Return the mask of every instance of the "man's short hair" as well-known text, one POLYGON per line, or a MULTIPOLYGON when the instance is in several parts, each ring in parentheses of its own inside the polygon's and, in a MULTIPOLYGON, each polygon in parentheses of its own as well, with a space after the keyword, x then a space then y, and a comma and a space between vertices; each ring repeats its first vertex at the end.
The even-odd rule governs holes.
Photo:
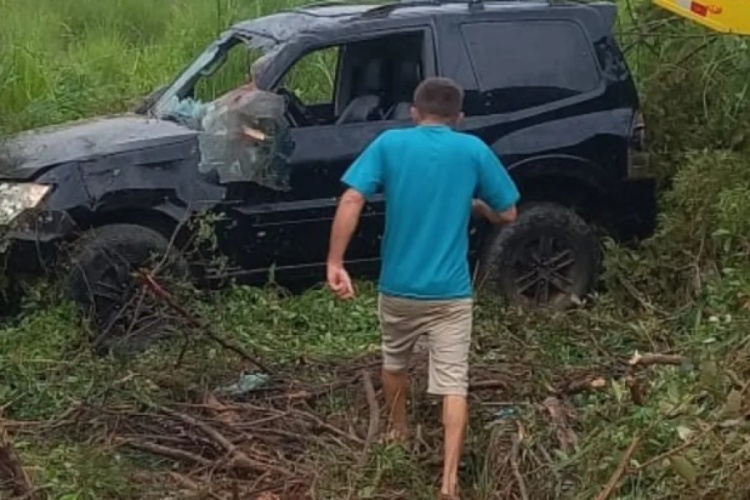
POLYGON ((448 119, 456 118, 461 113, 462 109, 464 93, 460 86, 455 82, 449 78, 437 77, 432 77, 424 80, 417 88, 414 95, 414 105, 418 111, 423 116, 433 116, 448 119))

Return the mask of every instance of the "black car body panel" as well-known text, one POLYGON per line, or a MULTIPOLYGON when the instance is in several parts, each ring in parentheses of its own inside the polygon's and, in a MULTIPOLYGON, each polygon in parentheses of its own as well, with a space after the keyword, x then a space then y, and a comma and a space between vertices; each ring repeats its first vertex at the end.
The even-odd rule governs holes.
MULTIPOLYGON (((265 279, 269 269, 296 276, 322 276, 330 226, 342 188, 340 177, 359 153, 383 130, 413 126, 405 113, 417 80, 430 76, 448 76, 464 86, 466 119, 459 128, 481 138, 494 149, 520 187, 524 200, 547 200, 570 204, 619 238, 646 237, 653 231, 655 220, 655 181, 631 178, 633 151, 633 127, 639 116, 638 94, 625 62, 611 35, 616 11, 612 4, 559 4, 487 1, 469 4, 460 2, 308 7, 239 23, 226 32, 170 84, 158 91, 141 116, 131 115, 92 120, 34 131, 12 139, 14 154, 0 181, 51 184, 55 187, 30 219, 11 234, 16 242, 39 249, 42 243, 68 241, 87 228, 112 222, 136 222, 168 233, 193 216, 210 210, 225 217, 215 228, 220 247, 232 264, 220 276, 265 279), (332 46, 340 47, 333 101, 289 110, 293 150, 289 158, 290 188, 282 191, 245 182, 222 186, 199 172, 199 132, 173 121, 165 112, 174 102, 194 96, 196 83, 238 43, 263 53, 255 83, 261 90, 280 91, 287 71, 305 55, 332 46), (388 63, 388 95, 380 119, 345 123, 341 120, 357 98, 357 74, 362 80, 367 58, 377 57, 388 63), (545 50, 552 50, 548 64, 539 63, 545 50), (567 70, 565 64, 576 64, 577 71, 567 70)), ((384 209, 382 196, 368 204, 347 256, 353 269, 369 273, 378 269, 384 209)), ((487 233, 485 224, 477 223, 471 228, 473 261, 487 233)), ((28 257, 27 251, 15 251, 16 257, 28 257)))

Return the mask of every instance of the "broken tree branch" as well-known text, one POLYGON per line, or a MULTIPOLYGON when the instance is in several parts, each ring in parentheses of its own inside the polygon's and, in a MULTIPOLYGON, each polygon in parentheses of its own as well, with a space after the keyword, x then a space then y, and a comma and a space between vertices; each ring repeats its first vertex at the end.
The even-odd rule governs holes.
POLYGON ((569 422, 571 415, 571 411, 563 401, 556 397, 548 397, 542 404, 543 408, 547 411, 555 428, 555 433, 562 450, 566 452, 570 452, 578 442, 578 438, 572 429, 569 422))
POLYGON ((211 327, 204 324, 184 308, 175 301, 171 294, 158 284, 151 274, 145 273, 140 273, 140 279, 148 291, 156 298, 164 302, 168 306, 183 317, 189 324, 195 328, 201 329, 210 339, 217 343, 222 347, 236 354, 245 360, 250 362, 266 373, 272 373, 266 366, 254 357, 249 354, 239 346, 234 345, 223 339, 213 331, 211 327))
POLYGON ((133 439, 115 438, 115 443, 120 446, 126 446, 143 451, 175 460, 186 462, 190 462, 208 467, 212 465, 211 461, 201 456, 182 449, 173 448, 137 439, 133 439))
POLYGON ((619 484, 629 467, 629 463, 640 443, 642 437, 638 436, 633 439, 623 456, 615 471, 605 487, 597 496, 595 500, 607 500, 615 491, 619 486, 619 484))
POLYGON ((358 461, 358 467, 362 467, 366 461, 369 450, 377 435, 380 424, 380 409, 376 397, 376 395, 371 376, 369 371, 365 369, 362 372, 362 378, 364 387, 369 409, 369 425, 362 453, 358 461))
POLYGON ((0 494, 2 489, 9 489, 14 496, 26 498, 31 498, 33 495, 33 487, 30 479, 22 467, 20 459, 7 433, 4 429, 0 429, 0 494))
POLYGON ((681 445, 671 449, 638 465, 635 470, 640 472, 655 464, 659 463, 666 459, 683 451, 695 445, 699 441, 716 428, 716 425, 713 425, 704 431, 698 434, 681 445))
POLYGON ((516 480, 522 500, 529 500, 528 490, 520 470, 519 462, 518 461, 520 453, 520 448, 522 440, 522 433, 521 424, 517 422, 518 432, 513 436, 512 441, 513 442, 512 447, 510 460, 513 474, 516 480))
POLYGON ((689 359, 683 356, 666 354, 652 353, 641 354, 637 353, 629 360, 628 364, 632 367, 640 366, 642 367, 654 365, 667 365, 680 366, 689 363, 689 359))
POLYGON ((508 382, 501 380, 485 380, 472 382, 471 381, 469 389, 471 391, 481 390, 500 389, 508 389, 508 382))
POLYGON ((227 453, 230 459, 230 466, 238 468, 256 471, 265 471, 269 470, 281 475, 292 475, 289 471, 250 458, 227 438, 216 429, 207 423, 191 416, 159 405, 152 405, 158 410, 199 429, 218 443, 227 453))
POLYGON ((572 380, 557 391, 560 394, 567 395, 569 396, 595 390, 600 390, 606 387, 607 383, 605 378, 597 376, 592 376, 582 379, 572 380))

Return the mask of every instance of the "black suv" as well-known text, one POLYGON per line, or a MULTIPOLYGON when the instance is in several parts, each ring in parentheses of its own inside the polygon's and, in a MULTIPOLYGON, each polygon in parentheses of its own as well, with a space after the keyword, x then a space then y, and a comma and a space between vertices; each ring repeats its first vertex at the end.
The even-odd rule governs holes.
MULTIPOLYGON (((643 127, 636 88, 612 32, 617 10, 613 4, 476 1, 411 1, 384 5, 319 4, 238 23, 222 35, 171 83, 147 98, 134 113, 36 130, 10 139, 8 164, 0 178, 5 222, 10 222, 10 270, 19 271, 59 261, 61 243, 74 244, 68 283, 75 299, 94 310, 99 325, 112 325, 134 288, 133 273, 149 255, 171 255, 172 270, 191 270, 206 282, 230 278, 255 283, 266 281, 270 269, 281 282, 323 276, 330 226, 342 187, 340 177, 357 155, 383 130, 409 126, 410 98, 420 79, 437 75, 451 77, 466 89, 464 131, 479 136, 496 151, 523 193, 519 219, 501 230, 474 220, 470 256, 479 282, 518 303, 559 308, 576 302, 591 290, 600 267, 600 246, 594 228, 602 228, 619 240, 645 237, 653 231, 655 216, 655 181, 643 174, 643 127), (221 92, 240 87, 249 66, 264 106, 248 107, 247 121, 253 123, 253 108, 273 123, 275 97, 283 103, 272 135, 277 146, 263 150, 271 157, 262 176, 251 158, 259 158, 257 143, 247 142, 254 155, 234 151, 215 123, 206 125, 212 102, 221 92), (199 214, 212 214, 213 245, 226 260, 220 271, 185 256, 199 214), (210 165, 221 162, 221 168, 233 175, 217 175, 210 165)), ((382 199, 369 203, 347 257, 354 275, 373 276, 378 269, 384 207, 382 199)))

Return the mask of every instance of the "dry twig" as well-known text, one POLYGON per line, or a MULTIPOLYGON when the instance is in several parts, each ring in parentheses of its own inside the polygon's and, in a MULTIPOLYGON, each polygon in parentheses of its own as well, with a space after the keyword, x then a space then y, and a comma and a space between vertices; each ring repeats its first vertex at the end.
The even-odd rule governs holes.
POLYGON ((626 473, 629 467, 629 463, 632 457, 639 445, 641 440, 640 435, 639 437, 634 438, 624 454, 614 473, 603 490, 597 496, 595 500, 606 500, 614 493, 623 477, 626 473))
POLYGON ((521 424, 517 422, 518 432, 513 436, 512 441, 513 442, 512 446, 510 459, 512 470, 518 486, 522 500, 529 500, 528 490, 520 470, 519 462, 520 448, 523 438, 523 434, 521 424))
POLYGON ((667 365, 680 366, 689 362, 689 359, 683 356, 657 353, 649 353, 641 354, 637 353, 629 360, 628 364, 632 367, 640 366, 642 367, 654 365, 667 365))
POLYGON ((8 490, 15 496, 26 498, 31 498, 33 495, 33 487, 30 479, 21 465, 20 459, 7 433, 4 429, 0 428, 0 494, 4 488, 8 490))
POLYGON ((380 424, 380 410, 369 370, 362 370, 362 378, 364 387, 369 409, 369 425, 362 453, 358 462, 358 467, 362 467, 367 458, 369 450, 377 435, 380 424))
POLYGON ((717 425, 713 425, 704 431, 698 434, 681 445, 671 449, 652 458, 643 463, 638 465, 635 470, 640 472, 655 464, 659 463, 666 459, 679 453, 693 446, 704 437, 715 429, 717 425))
POLYGON ((218 335, 207 325, 202 324, 199 320, 188 311, 177 303, 170 293, 160 286, 151 274, 147 273, 140 273, 140 279, 149 293, 156 298, 162 301, 172 309, 183 317, 192 327, 200 329, 212 340, 219 344, 222 347, 236 354, 245 360, 253 364, 266 373, 271 373, 264 364, 249 354, 239 346, 234 345, 223 339, 218 335))

